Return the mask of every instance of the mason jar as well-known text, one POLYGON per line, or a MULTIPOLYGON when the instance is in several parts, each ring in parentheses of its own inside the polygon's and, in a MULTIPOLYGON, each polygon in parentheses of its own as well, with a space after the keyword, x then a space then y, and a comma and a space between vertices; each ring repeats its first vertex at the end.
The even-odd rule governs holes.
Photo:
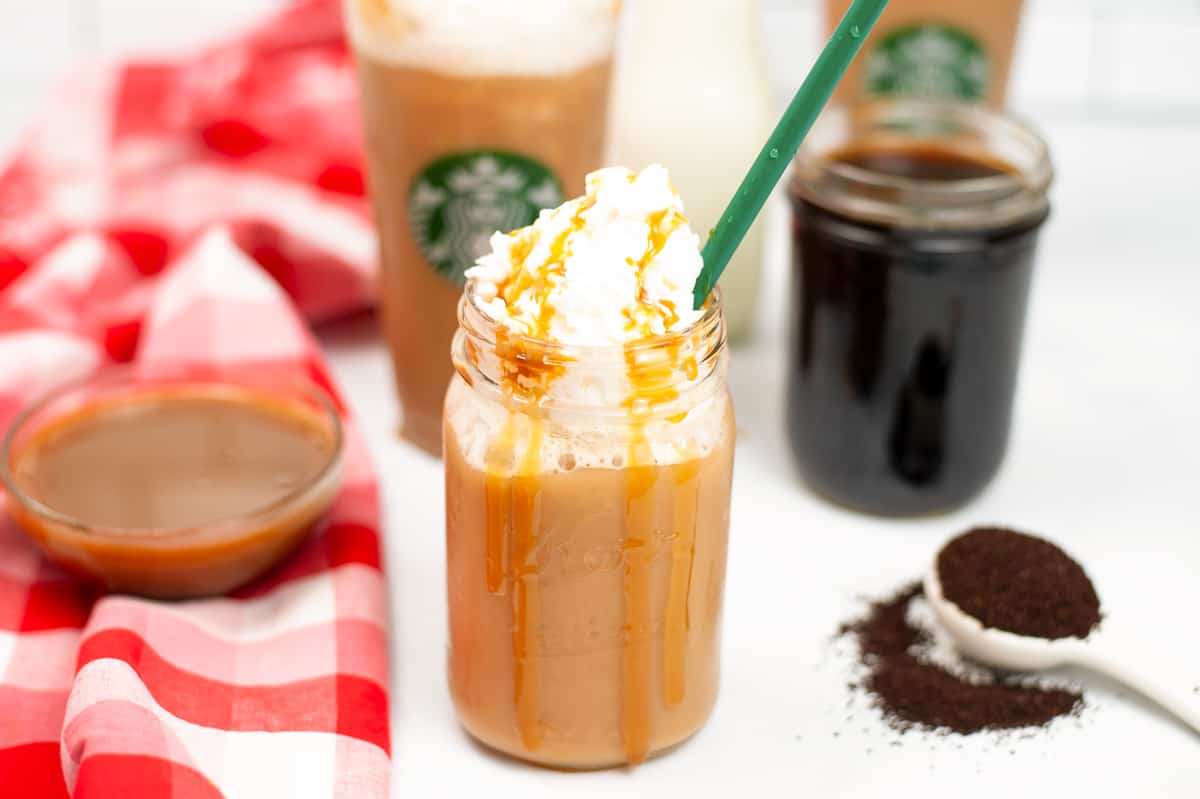
POLYGON ((598 768, 637 762, 689 737, 704 724, 716 699, 735 424, 726 383, 725 327, 718 298, 711 300, 700 320, 686 330, 622 346, 577 347, 529 339, 510 333, 478 308, 470 281, 460 306, 452 357, 456 373, 447 392, 444 417, 450 688, 460 720, 473 736, 491 748, 538 764, 566 768, 598 768))
POLYGON ((1034 130, 1014 118, 973 105, 924 100, 881 100, 825 113, 798 156, 792 185, 794 256, 787 418, 792 447, 803 478, 820 494, 850 508, 883 515, 913 515, 949 511, 964 504, 984 488, 1000 467, 1008 439, 1038 233, 1049 212, 1047 192, 1053 174, 1046 145, 1034 130))

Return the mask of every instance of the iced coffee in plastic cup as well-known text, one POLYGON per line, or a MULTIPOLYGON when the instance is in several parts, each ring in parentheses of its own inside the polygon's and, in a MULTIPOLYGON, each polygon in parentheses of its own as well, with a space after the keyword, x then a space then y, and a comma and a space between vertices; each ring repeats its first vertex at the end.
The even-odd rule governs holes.
POLYGON ((716 699, 735 422, 726 385, 725 327, 717 296, 694 312, 692 287, 700 268, 699 244, 662 167, 649 167, 639 175, 616 167, 588 177, 587 194, 541 216, 533 226, 492 238, 491 250, 469 274, 453 348, 455 370, 444 408, 451 692, 462 724, 489 747, 539 764, 567 768, 596 768, 640 761, 689 737, 705 723, 716 699))
POLYGON ((467 267, 486 250, 489 235, 529 224, 541 208, 552 207, 582 190, 584 175, 602 165, 616 5, 612 0, 345 0, 346 27, 357 58, 366 143, 368 182, 381 244, 381 300, 384 330, 390 347, 403 414, 403 435, 432 453, 441 451, 441 403, 452 371, 446 356, 456 325, 456 309, 467 267))

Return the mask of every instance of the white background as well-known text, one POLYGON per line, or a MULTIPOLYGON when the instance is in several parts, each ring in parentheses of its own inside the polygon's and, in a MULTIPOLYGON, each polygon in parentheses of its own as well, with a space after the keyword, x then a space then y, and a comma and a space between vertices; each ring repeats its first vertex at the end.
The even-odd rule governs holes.
MULTIPOLYGON (((882 521, 837 510, 809 494, 794 473, 782 432, 786 258, 785 225, 775 224, 762 319, 753 344, 734 353, 731 381, 739 418, 721 700, 709 725, 686 747, 634 771, 567 776, 498 760, 472 745, 454 722, 443 675, 445 649, 442 508, 440 464, 393 440, 395 413, 386 358, 368 326, 345 327, 322 334, 336 371, 369 436, 385 491, 388 566, 393 600, 393 706, 397 796, 434 797, 472 790, 488 797, 589 796, 729 796, 799 797, 990 796, 1194 797, 1200 795, 1200 737, 1109 683, 1080 674, 1090 705, 1084 715, 1029 738, 895 736, 869 710, 846 706, 848 665, 829 645, 830 636, 861 594, 881 594, 918 575, 942 540, 973 523, 1005 523, 1054 536, 1087 565, 1103 598, 1110 622, 1148 640, 1147 660, 1172 659, 1200 687, 1200 632, 1194 615, 1200 602, 1200 101, 1200 1, 1168 0, 1135 4, 1108 0, 1034 0, 1022 33, 1013 104, 1044 127, 1058 165, 1053 215, 1042 237, 1012 443, 1002 473, 982 498, 954 516, 907 522, 882 521)), ((228 29, 272 4, 263 0, 3 0, 0 4, 0 147, 10 144, 52 80, 73 61, 136 50, 165 50, 228 29)), ((776 94, 783 100, 799 80, 815 52, 818 19, 813 2, 763 1, 776 94)), ((786 222, 786 209, 775 207, 775 222, 786 222)))
MULTIPOLYGON (((1200 0, 1025 0, 1026 12, 1019 41, 1011 97, 1014 107, 1037 118, 1140 119, 1160 124, 1200 124, 1200 0)), ((235 29, 276 5, 279 0, 0 0, 0 146, 9 141, 25 118, 36 109, 47 86, 71 63, 126 53, 168 52, 235 29)), ((823 0, 760 0, 776 95, 782 104, 800 83, 818 47, 823 0)), ((703 0, 718 3, 748 0, 703 0)))

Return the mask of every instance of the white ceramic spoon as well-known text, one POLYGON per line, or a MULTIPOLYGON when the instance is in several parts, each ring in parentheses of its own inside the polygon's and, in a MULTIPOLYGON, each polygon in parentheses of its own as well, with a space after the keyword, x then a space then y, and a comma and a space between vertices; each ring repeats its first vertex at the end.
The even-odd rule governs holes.
POLYGON ((1200 733, 1200 694, 1193 693, 1200 680, 1200 663, 1189 682, 1183 671, 1153 657, 1145 647, 1117 638, 1102 627, 1084 639, 1074 637, 1050 640, 986 628, 943 595, 935 561, 924 581, 925 596, 940 622, 950 634, 960 652, 982 663, 1011 671, 1037 671, 1065 665, 1081 666, 1104 674, 1140 692, 1200 733))

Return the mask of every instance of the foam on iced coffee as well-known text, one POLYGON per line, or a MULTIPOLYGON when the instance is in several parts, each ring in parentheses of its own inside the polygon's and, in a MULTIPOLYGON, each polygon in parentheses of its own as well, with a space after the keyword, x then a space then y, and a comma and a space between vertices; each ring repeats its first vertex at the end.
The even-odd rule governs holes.
MULTIPOLYGON (((528 417, 513 416, 513 451, 503 464, 489 463, 489 454, 497 432, 511 419, 503 408, 479 397, 464 383, 453 381, 449 389, 445 411, 449 425, 465 461, 482 472, 490 466, 505 471, 512 470, 529 456, 528 448, 532 439, 528 417)), ((732 420, 724 400, 715 396, 677 421, 659 420, 644 423, 644 434, 653 465, 665 466, 709 456, 721 442, 729 440, 732 420)), ((629 466, 630 444, 628 438, 616 433, 607 434, 594 428, 582 432, 566 424, 556 424, 552 418, 541 434, 538 459, 541 473, 566 472, 581 468, 620 469, 629 466)))
MULTIPOLYGON (((665 168, 653 164, 639 174, 618 166, 597 171, 587 177, 587 194, 543 212, 532 226, 492 236, 491 249, 468 273, 468 298, 515 347, 528 340, 562 345, 567 363, 552 374, 511 374, 504 389, 519 399, 546 400, 555 405, 626 408, 637 421, 649 456, 657 466, 707 456, 724 435, 725 404, 690 396, 686 413, 659 413, 666 404, 703 388, 703 332, 696 329, 704 311, 693 310, 693 286, 702 267, 698 237, 692 230, 665 168), (609 368, 595 368, 596 352, 617 353, 609 368), (588 353, 589 368, 571 366, 571 352, 588 353), (642 347, 638 344, 663 336, 676 340, 662 347, 642 347)), ((544 472, 583 467, 623 468, 629 464, 628 419, 616 423, 612 436, 592 424, 584 437, 550 415, 539 445, 544 472)), ((460 385, 451 390, 446 407, 454 433, 468 461, 481 467, 505 412, 460 385)), ((491 350, 479 349, 473 366, 488 375, 504 375, 500 344, 491 350)), ((522 444, 531 438, 514 429, 514 460, 520 460, 522 444)))
POLYGON ((381 61, 456 75, 508 75, 541 76, 569 73, 610 57, 618 4, 612 0, 524 0, 520 3, 471 0, 345 0, 346 30, 358 49, 381 61))

